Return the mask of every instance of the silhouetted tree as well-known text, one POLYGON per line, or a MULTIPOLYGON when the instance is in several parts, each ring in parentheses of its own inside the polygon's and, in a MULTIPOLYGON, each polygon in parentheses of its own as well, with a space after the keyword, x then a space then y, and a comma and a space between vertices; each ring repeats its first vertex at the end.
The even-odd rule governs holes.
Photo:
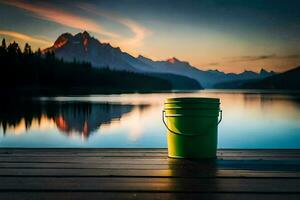
POLYGON ((41 57, 42 53, 41 49, 39 47, 35 53, 37 56, 41 57))
POLYGON ((26 55, 31 55, 32 53, 31 46, 27 43, 26 42, 23 53, 26 55))
POLYGON ((55 53, 53 51, 49 51, 45 53, 45 56, 46 60, 50 61, 54 61, 55 59, 55 53))
POLYGON ((1 47, 0 48, 6 51, 7 46, 6 45, 6 41, 4 37, 1 44, 1 47))
POLYGON ((26 43, 22 52, 17 42, 10 43, 6 48, 5 38, 3 39, 0 49, 0 64, 0 89, 8 89, 8 91, 14 92, 25 88, 31 90, 32 88, 44 91, 50 89, 66 91, 64 90, 76 88, 109 90, 114 89, 120 90, 153 89, 171 89, 171 85, 168 81, 161 79, 145 75, 122 71, 113 71, 107 68, 105 69, 93 69, 90 63, 76 59, 72 62, 66 62, 62 59, 55 58, 55 53, 52 51, 43 52, 39 49, 33 54, 30 44, 26 43))
POLYGON ((9 56, 20 56, 22 53, 20 48, 18 44, 18 42, 17 44, 14 40, 14 42, 9 44, 7 48, 7 53, 8 51, 9 56))
POLYGON ((6 54, 7 50, 6 43, 5 39, 3 39, 0 47, 0 58, 3 59, 2 56, 3 58, 6 54))

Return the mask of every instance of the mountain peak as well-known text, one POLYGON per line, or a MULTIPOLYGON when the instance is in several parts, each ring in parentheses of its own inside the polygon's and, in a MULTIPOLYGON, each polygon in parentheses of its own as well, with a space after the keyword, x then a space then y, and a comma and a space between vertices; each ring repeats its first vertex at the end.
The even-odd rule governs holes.
POLYGON ((67 32, 62 34, 61 33, 60 37, 65 37, 70 38, 68 37, 73 37, 73 35, 71 33, 67 32))
POLYGON ((272 71, 268 71, 263 68, 262 67, 259 73, 261 76, 271 76, 276 74, 276 72, 272 71))
POLYGON ((138 55, 137 59, 138 58, 140 60, 144 60, 153 61, 153 60, 149 58, 142 55, 138 55))
POLYGON ((213 69, 206 71, 208 72, 216 74, 226 74, 222 71, 217 70, 219 69, 213 69))
POLYGON ((244 72, 238 74, 241 75, 255 75, 259 74, 250 70, 244 70, 244 72))
POLYGON ((166 60, 169 64, 170 63, 173 64, 177 62, 180 62, 177 58, 173 57, 166 60))
POLYGON ((85 31, 81 34, 86 37, 90 37, 90 34, 86 31, 85 31))
POLYGON ((85 32, 80 32, 75 35, 74 37, 74 41, 75 43, 79 43, 82 44, 85 51, 86 52, 88 51, 88 47, 91 40, 93 39, 87 31, 83 31, 85 32))
POLYGON ((142 55, 138 55, 138 57, 136 58, 141 59, 145 59, 146 57, 142 55))
POLYGON ((55 42, 53 46, 55 47, 53 48, 59 48, 65 45, 73 36, 72 34, 67 32, 68 33, 64 33, 59 36, 55 42))
POLYGON ((260 73, 262 72, 266 72, 268 71, 263 68, 261 68, 260 73))
POLYGON ((82 34, 83 42, 83 44, 85 52, 89 51, 88 50, 88 45, 90 38, 91 40, 90 34, 86 31, 85 30, 82 34))
POLYGON ((80 32, 75 35, 74 37, 77 38, 91 38, 90 34, 86 31, 82 32, 80 32))
POLYGON ((265 74, 269 74, 271 72, 269 72, 263 68, 262 67, 259 73, 259 74, 264 75, 265 74))
POLYGON ((56 57, 62 58, 66 61, 73 61, 74 58, 78 61, 90 62, 93 67, 102 68, 108 68, 116 70, 127 71, 131 71, 136 72, 141 71, 138 65, 141 63, 137 60, 133 60, 132 56, 124 52, 123 53, 119 47, 113 47, 108 43, 102 43, 97 39, 90 35, 87 31, 83 31, 73 35, 69 33, 65 33, 59 36, 54 45, 50 47, 43 50, 44 53, 49 52, 54 52, 56 57))

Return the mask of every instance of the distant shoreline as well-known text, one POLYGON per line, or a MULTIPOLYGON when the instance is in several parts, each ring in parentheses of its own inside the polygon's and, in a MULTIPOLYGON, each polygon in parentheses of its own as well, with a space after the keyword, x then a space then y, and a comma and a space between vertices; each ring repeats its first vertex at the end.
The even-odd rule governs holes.
POLYGON ((183 93, 187 93, 196 92, 200 90, 204 90, 205 89, 191 90, 186 89, 178 90, 174 89, 168 90, 162 90, 142 89, 144 90, 136 89, 115 89, 93 88, 87 88, 81 87, 79 88, 77 87, 65 89, 59 88, 44 88, 38 87, 40 88, 32 87, 28 87, 26 88, 0 88, 0 96, 7 96, 5 95, 14 96, 30 96, 51 95, 49 96, 56 95, 85 95, 106 94, 125 94, 142 93, 140 94, 147 93, 176 93, 178 92, 183 93))
POLYGON ((236 93, 259 94, 257 93, 264 94, 279 94, 286 93, 284 94, 293 93, 299 93, 300 95, 300 90, 296 90, 264 89, 218 89, 210 88, 194 90, 185 89, 179 90, 138 90, 130 89, 126 90, 120 89, 115 89, 87 88, 73 88, 69 89, 53 88, 32 88, 29 87, 25 88, 12 89, 8 88, 0 88, 0 96, 2 97, 6 96, 7 97, 15 97, 50 96, 57 96, 59 95, 63 96, 84 95, 103 95, 136 94, 134 93, 141 94, 147 94, 151 93, 155 94, 164 93, 196 93, 200 91, 207 91, 213 93, 236 93))

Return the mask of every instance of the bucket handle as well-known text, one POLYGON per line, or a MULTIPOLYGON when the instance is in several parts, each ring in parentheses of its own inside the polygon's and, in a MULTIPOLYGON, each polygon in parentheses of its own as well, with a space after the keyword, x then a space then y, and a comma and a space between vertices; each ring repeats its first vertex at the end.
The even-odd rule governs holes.
MULTIPOLYGON (((167 125, 165 121, 165 116, 166 118, 165 114, 165 110, 163 110, 162 113, 162 120, 164 124, 168 131, 169 131, 175 134, 180 135, 190 136, 194 136, 196 134, 185 134, 176 132, 171 130, 167 125)), ((220 110, 219 113, 220 113, 220 117, 217 124, 219 124, 222 120, 223 116, 222 118, 222 110, 220 110)))
POLYGON ((222 115, 222 110, 220 110, 219 113, 220 113, 220 117, 217 124, 219 125, 222 120, 223 116, 222 115))

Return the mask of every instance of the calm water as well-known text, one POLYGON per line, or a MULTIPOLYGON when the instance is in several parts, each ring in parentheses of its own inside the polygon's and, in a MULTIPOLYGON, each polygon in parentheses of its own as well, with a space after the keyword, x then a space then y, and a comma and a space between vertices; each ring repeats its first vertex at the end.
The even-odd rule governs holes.
POLYGON ((161 120, 161 112, 164 99, 168 97, 181 97, 185 96, 206 97, 216 97, 221 99, 221 107, 223 111, 223 120, 219 126, 218 148, 300 148, 300 93, 278 92, 274 93, 258 91, 234 91, 206 90, 193 93, 173 93, 106 95, 62 97, 44 97, 36 98, 31 101, 20 102, 10 101, 2 101, 0 107, 0 147, 121 147, 166 147, 165 129, 161 120))

